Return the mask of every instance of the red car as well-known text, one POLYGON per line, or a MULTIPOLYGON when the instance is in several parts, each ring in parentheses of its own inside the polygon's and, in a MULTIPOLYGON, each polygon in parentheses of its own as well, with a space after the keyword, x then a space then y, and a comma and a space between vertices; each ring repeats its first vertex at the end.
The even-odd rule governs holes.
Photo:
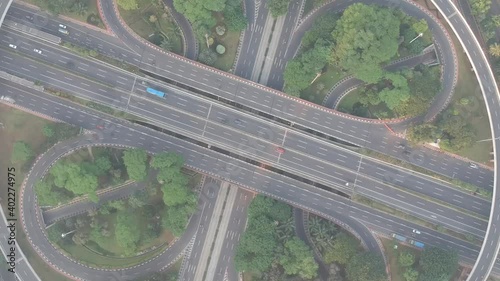
POLYGON ((275 151, 280 154, 283 154, 285 151, 286 150, 281 147, 276 147, 275 151))
POLYGON ((96 128, 102 130, 104 129, 104 126, 100 125, 97 125, 96 128))

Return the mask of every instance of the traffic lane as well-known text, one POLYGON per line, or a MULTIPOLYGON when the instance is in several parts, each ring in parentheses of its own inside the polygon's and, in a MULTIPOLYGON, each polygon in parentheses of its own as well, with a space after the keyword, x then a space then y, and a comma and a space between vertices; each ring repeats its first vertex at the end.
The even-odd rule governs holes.
POLYGON ((7 13, 7 18, 16 22, 28 25, 29 24, 43 31, 60 37, 62 34, 58 32, 60 22, 67 26, 70 32, 68 36, 64 36, 63 39, 71 43, 83 44, 88 47, 97 50, 101 53, 106 53, 118 55, 132 56, 134 53, 117 38, 108 34, 88 28, 83 25, 79 25, 72 22, 50 16, 45 13, 37 11, 19 4, 13 3, 13 4, 7 13), (33 17, 33 22, 27 21, 26 18, 28 16, 33 17))
POLYGON ((484 199, 473 196, 471 194, 461 191, 449 184, 434 179, 427 176, 412 172, 411 170, 400 169, 379 163, 368 158, 363 158, 358 171, 373 178, 390 184, 394 184, 403 188, 417 192, 445 202, 449 202, 459 207, 487 217, 489 215, 491 202, 484 199))
MULTIPOLYGON (((224 94, 225 91, 232 96, 231 90, 234 90, 234 86, 236 86, 236 83, 229 81, 232 79, 225 79, 221 78, 219 74, 209 73, 202 71, 202 76, 206 76, 201 79, 206 82, 202 86, 196 81, 191 81, 193 80, 186 81, 183 77, 179 77, 180 81, 184 80, 184 82, 192 82, 195 87, 203 89, 207 89, 207 85, 209 89, 216 89, 220 94, 224 94)), ((153 66, 144 63, 143 65, 150 70, 156 70, 160 72, 167 70, 155 65, 161 65, 166 66, 171 68, 172 58, 167 56, 161 55, 156 52, 151 52, 148 54, 148 50, 145 50, 145 55, 149 55, 155 58, 150 59, 157 63, 153 66), (161 63, 157 62, 161 61, 161 63)), ((407 9, 411 10, 413 8, 413 12, 417 14, 421 14, 421 11, 412 6, 408 4, 402 3, 406 10, 407 9)), ((243 91, 240 91, 242 95, 247 95, 250 93, 247 93, 248 88, 242 85, 241 87, 243 91)), ((268 94, 264 93, 265 97, 261 100, 268 102, 272 101, 271 100, 268 94)), ((169 77, 179 75, 174 72, 169 72, 169 77)), ((263 103, 253 103, 254 107, 263 103)), ((447 173, 446 176, 452 176, 452 173, 447 173)), ((254 93, 260 94, 257 89, 254 93)), ((194 67, 188 67, 191 69, 198 68, 193 66, 194 67)), ((371 148, 377 150, 376 146, 371 148)), ((262 110, 266 111, 264 108, 259 108, 262 110)), ((379 148, 378 151, 382 151, 379 148)), ((397 155, 401 158, 401 155, 397 155)), ((473 182, 473 179, 469 180, 473 182)), ((359 142, 354 142, 359 144, 359 142)), ((252 88, 252 86, 248 86, 252 88)))
MULTIPOLYGON (((238 136, 232 132, 219 132, 216 127, 208 126, 201 120, 194 119, 190 116, 179 111, 174 112, 170 111, 165 112, 161 107, 152 107, 146 106, 145 100, 138 101, 135 97, 131 98, 127 101, 130 112, 136 112, 141 116, 146 116, 153 119, 172 124, 177 122, 177 126, 188 132, 202 135, 207 126, 209 134, 213 128, 213 139, 221 138, 219 137, 224 135, 224 139, 219 139, 219 143, 227 144, 228 136, 238 136), (189 122, 183 122, 189 119, 189 122)), ((316 181, 329 185, 333 182, 329 179, 325 180, 324 177, 331 177, 336 181, 334 184, 339 185, 339 177, 333 176, 325 172, 325 167, 321 164, 316 164, 314 167, 318 169, 310 169, 309 166, 299 165, 302 167, 297 167, 294 169, 293 166, 297 166, 297 162, 302 161, 302 156, 294 158, 287 166, 292 168, 296 172, 303 174, 303 169, 309 169, 313 175, 316 181), (317 176, 318 172, 321 176, 317 176)), ((255 139, 255 144, 259 145, 258 150, 254 150, 254 155, 261 159, 270 162, 275 162, 275 157, 269 158, 268 155, 273 152, 271 147, 264 151, 265 146, 255 139)), ((345 178, 345 172, 340 175, 342 177, 340 185, 341 187, 346 180, 353 182, 355 177, 351 173, 349 178, 345 178)), ((239 135, 239 139, 235 140, 234 145, 238 144, 239 145, 248 137, 246 136, 239 135)), ((248 147, 240 147, 241 149, 248 150, 248 147)))
POLYGON ((148 104, 148 106, 169 107, 174 107, 188 114, 205 118, 208 116, 212 102, 193 95, 188 95, 184 92, 182 90, 171 87, 163 87, 151 84, 149 80, 137 78, 133 92, 143 99, 143 102, 148 104), (165 93, 165 97, 160 98, 147 92, 148 86, 165 93))
POLYGON ((184 267, 183 275, 183 280, 193 280, 200 259, 203 246, 207 241, 206 240, 208 226, 211 220, 215 207, 215 203, 218 197, 220 185, 212 184, 212 178, 207 178, 202 191, 202 197, 205 202, 202 218, 197 229, 195 239, 193 243, 191 252, 187 259, 186 263, 184 267), (207 190, 207 186, 210 186, 210 190, 207 190))
MULTIPOLYGON (((319 206, 318 202, 307 203, 311 193, 307 190, 313 187, 307 185, 276 174, 265 171, 259 168, 254 168, 249 173, 253 175, 246 180, 244 185, 250 183, 254 186, 262 187, 268 195, 272 195, 282 199, 281 195, 288 196, 287 200, 302 201, 299 206, 306 207, 303 203, 310 205, 309 209, 315 209, 319 206), (275 179, 269 179, 269 177, 262 174, 263 172, 274 175, 275 179), (304 195, 298 196, 297 190, 304 195), (271 187, 271 180, 274 181, 271 187)), ((319 193, 318 197, 320 198, 326 210, 333 208, 337 211, 351 215, 357 213, 353 210, 348 210, 348 206, 355 205, 359 208, 365 208, 365 216, 369 215, 378 214, 382 216, 387 216, 389 221, 393 221, 395 218, 349 201, 344 198, 313 188, 315 194, 319 193)), ((207 170, 223 177, 241 174, 248 176, 244 170, 235 164, 246 165, 236 160, 220 155, 216 157, 223 157, 213 165, 205 165, 207 170)), ((139 126, 134 126, 135 129, 143 130, 149 134, 161 135, 151 142, 148 147, 155 148, 161 142, 166 142, 171 143, 172 139, 164 135, 139 126)), ((197 155, 190 155, 186 161, 194 164, 203 162, 204 159, 207 162, 212 151, 204 149, 197 155)), ((50 96, 44 97, 24 91, 18 94, 18 99, 23 93, 30 95, 30 99, 40 99, 40 102, 52 102, 49 100, 58 100, 55 105, 63 107, 61 103, 68 104, 66 101, 57 99, 50 96)), ((85 122, 80 122, 78 118, 69 118, 64 115, 62 120, 92 128, 95 124, 89 124, 85 122)), ((110 123, 125 124, 126 122, 107 116, 105 117, 89 117, 91 122, 95 122, 101 118, 114 120, 110 123)), ((438 233, 436 235, 444 237, 443 240, 448 241, 454 241, 458 239, 438 233)), ((469 243, 459 240, 456 247, 466 247, 469 243), (465 242, 465 246, 459 244, 465 242)), ((45 114, 50 114, 54 112, 46 111, 45 114)), ((372 221, 380 221, 377 217, 372 221)), ((184 145, 188 145, 186 142, 180 142, 184 145)), ((13 87, 4 85, 4 87, 11 88, 13 87)), ((4 83, 12 84, 9 81, 4 83)), ((81 109, 86 114, 85 109, 81 109)), ((26 103, 22 105, 30 105, 26 103)), ((16 84, 15 87, 20 87, 16 84)), ((77 109, 80 106, 76 105, 77 109)), ((290 203, 293 201, 286 201, 290 203)))
POLYGON ((155 121, 162 124, 168 128, 175 127, 187 133, 195 134, 199 136, 203 136, 204 129, 206 122, 205 120, 184 112, 172 107, 165 107, 158 103, 156 105, 154 101, 131 95, 128 105, 128 111, 133 114, 137 114, 139 116, 150 118, 155 121))
POLYGON ((453 179, 457 179, 465 182, 470 183, 487 190, 492 190, 493 184, 493 172, 488 169, 478 166, 478 168, 471 168, 469 162, 440 151, 422 146, 414 147, 398 148, 398 144, 407 142, 405 140, 397 136, 389 134, 381 134, 380 131, 373 130, 370 135, 371 143, 366 143, 365 147, 382 153, 404 161, 427 170, 453 179), (405 150, 409 152, 406 155, 405 150))
MULTIPOLYGON (((465 33, 464 29, 468 31, 466 24, 459 16, 454 15, 456 9, 452 5, 441 1, 435 1, 440 4, 439 8, 445 13, 449 13, 447 15, 450 21, 454 22, 455 26, 455 31, 461 36, 463 35, 462 41, 466 46, 469 51, 468 55, 470 56, 473 64, 476 69, 476 75, 479 76, 483 83, 482 91, 485 97, 487 108, 491 108, 493 112, 488 111, 490 122, 497 121, 497 116, 493 117, 493 115, 497 115, 496 109, 498 109, 498 98, 497 94, 498 90, 491 78, 491 70, 483 69, 483 66, 478 64, 485 58, 481 54, 481 50, 476 51, 477 45, 477 41, 473 38, 469 38, 473 35, 465 33), (475 45, 471 44, 472 41, 475 45), (469 42, 463 42, 464 40, 469 42)), ((471 280, 485 280, 485 273, 489 272, 494 262, 494 258, 498 254, 499 242, 499 236, 495 232, 500 222, 500 203, 497 197, 492 207, 488 232, 484 240, 480 255, 476 262, 472 272, 468 278, 471 280)), ((491 124, 494 147, 500 143, 496 137, 500 134, 500 123, 495 122, 491 124)), ((500 172, 498 165, 495 168, 496 176, 500 172)), ((487 68, 487 62, 484 62, 487 68)))
POLYGON ((253 193, 242 188, 239 188, 236 197, 236 201, 231 212, 230 221, 228 225, 226 233, 227 233, 224 245, 221 251, 217 265, 216 272, 217 280, 222 280, 227 269, 227 274, 228 280, 238 280, 238 272, 235 270, 234 257, 236 253, 236 248, 240 240, 241 236, 244 233, 247 220, 247 209, 254 195, 253 193))
POLYGON ((11 55, 17 55, 16 61, 21 59, 40 61, 44 64, 50 64, 52 68, 64 69, 73 74, 81 74, 86 77, 101 82, 129 91, 132 89, 134 78, 128 73, 117 68, 110 67, 92 60, 86 59, 70 52, 57 45, 50 44, 40 41, 36 41, 29 39, 23 39, 21 34, 17 34, 10 30, 3 29, 0 33, 1 42, 7 47, 12 41, 18 45, 16 50, 9 49, 1 51, 11 55), (42 54, 35 53, 34 49, 42 50, 42 54))
POLYGON ((118 90, 107 87, 89 80, 83 79, 79 76, 73 75, 69 73, 56 69, 40 71, 31 63, 21 64, 16 59, 16 62, 11 58, 7 56, 2 56, 2 63, 0 63, 0 69, 8 73, 33 81, 43 81, 57 89, 72 93, 78 93, 78 96, 84 98, 95 101, 101 102, 105 104, 120 108, 126 108, 128 98, 121 94, 118 90), (17 68, 20 70, 15 70, 17 68))
POLYGON ((302 6, 302 0, 293 0, 288 5, 288 10, 285 16, 283 27, 279 34, 273 33, 273 36, 279 35, 278 44, 276 47, 276 54, 274 55, 272 64, 270 67, 269 75, 267 85, 272 88, 280 90, 281 88, 275 87, 276 81, 276 73, 282 72, 284 67, 283 56, 287 51, 287 47, 292 33, 296 26, 300 15, 300 11, 302 6), (275 67, 277 64, 281 71, 276 71, 275 67))
POLYGON ((240 111, 214 103, 210 112, 208 119, 215 122, 232 128, 241 132, 242 133, 251 135, 275 144, 281 146, 285 138, 288 133, 288 129, 279 124, 275 124, 252 115, 244 113, 240 111))
POLYGON ((121 22, 117 13, 115 13, 115 8, 117 11, 116 3, 111 2, 107 1, 98 2, 102 9, 102 15, 106 19, 102 19, 107 22, 107 25, 113 32, 117 37, 121 39, 124 44, 133 51, 138 54, 141 54, 144 49, 149 47, 143 45, 141 41, 128 32, 128 30, 123 26, 122 26, 121 22))
POLYGON ((236 64, 234 73, 238 76, 247 79, 251 78, 252 71, 255 66, 255 53, 262 39, 262 35, 265 21, 268 15, 268 9, 266 9, 266 1, 261 1, 257 8, 254 1, 245 0, 245 11, 248 22, 247 27, 244 31, 243 43, 241 41, 241 49, 236 64))
POLYGON ((446 227, 459 233, 465 233, 472 234, 481 240, 484 236, 487 226, 487 222, 464 213, 459 212, 455 210, 431 201, 426 201, 414 195, 403 192, 396 188, 392 188, 388 186, 364 179, 362 180, 357 180, 355 188, 356 192, 370 199, 382 202, 389 206, 396 206, 395 208, 403 212, 432 223, 446 227))
MULTIPOLYGON (((148 107, 146 105, 144 100, 138 101, 134 98, 131 97, 128 101, 128 107, 131 112, 137 112, 139 115, 144 116, 169 123, 179 123, 176 125, 192 133, 203 134, 204 126, 207 127, 204 121, 194 119, 190 116, 181 112, 177 111, 175 113, 171 111, 164 112, 160 107, 153 107, 152 110, 148 107), (189 120, 189 123, 179 121, 181 120, 189 120)), ((299 169, 293 169, 300 174, 302 174, 303 168, 309 169, 317 181, 328 185, 333 183, 329 180, 324 181, 324 177, 332 177, 327 173, 316 170, 311 170, 308 166, 300 165, 299 169), (321 177, 316 176, 319 172, 321 177)), ((259 158, 264 160, 274 162, 274 157, 271 159, 267 157, 269 153, 272 153, 272 148, 262 151, 261 149, 257 150, 255 154, 261 154, 259 158)), ((299 162, 302 156, 293 158, 292 162, 287 163, 289 167, 298 166, 295 162, 299 162)), ((349 179, 344 178, 339 181, 341 181, 340 186, 342 186, 343 182, 347 180, 352 182, 355 177, 351 174, 349 179)), ((234 144, 241 143, 242 139, 246 139, 246 135, 242 137, 240 134, 238 141, 237 139, 234 144)), ((236 136, 233 132, 223 132, 222 135, 229 136, 236 136)), ((216 131, 212 134, 215 139, 221 136, 220 132, 216 131)), ((314 168, 319 168, 319 170, 325 170, 323 165, 316 164, 314 168)), ((338 177, 332 176, 338 186, 339 179, 338 177)), ((225 139, 220 139, 220 143, 227 143, 227 138, 225 139)), ((214 131, 216 128, 211 126, 207 128, 210 131, 213 127, 214 131)), ((341 177, 345 177, 345 173, 342 173, 341 177)), ((256 145, 260 143, 259 141, 255 141, 256 145)), ((247 149, 245 146, 243 149, 247 149)))
POLYGON ((360 164, 361 155, 352 152, 334 145, 328 142, 316 139, 308 135, 295 131, 290 130, 287 133, 283 146, 287 148, 309 154, 314 157, 322 160, 338 164, 347 169, 357 171, 360 164))

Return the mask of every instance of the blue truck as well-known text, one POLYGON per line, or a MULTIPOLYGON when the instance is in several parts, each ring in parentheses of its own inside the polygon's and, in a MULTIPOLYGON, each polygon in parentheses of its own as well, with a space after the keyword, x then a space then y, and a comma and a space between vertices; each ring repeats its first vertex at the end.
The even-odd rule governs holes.
POLYGON ((158 91, 158 90, 148 87, 147 87, 146 91, 151 94, 152 94, 161 98, 164 98, 168 95, 161 91, 158 91))
POLYGON ((394 232, 391 236, 397 240, 402 242, 406 242, 407 240, 407 238, 403 236, 399 235, 395 233, 394 232))
POLYGON ((419 248, 423 249, 425 245, 422 243, 414 240, 410 240, 410 244, 418 248, 419 248))

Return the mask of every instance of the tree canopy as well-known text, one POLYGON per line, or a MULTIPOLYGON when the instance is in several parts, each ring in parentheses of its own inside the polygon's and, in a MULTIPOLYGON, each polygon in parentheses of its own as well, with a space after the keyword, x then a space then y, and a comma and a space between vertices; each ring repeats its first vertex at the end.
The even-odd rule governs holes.
POLYGON ((442 249, 435 247, 425 248, 420 258, 420 265, 422 270, 420 276, 419 281, 442 281, 449 280, 457 268, 458 266, 458 255, 456 252, 442 249))
POLYGON ((279 261, 285 271, 286 275, 298 275, 302 278, 307 279, 314 279, 317 275, 318 265, 314 259, 311 249, 301 240, 297 236, 285 242, 284 253, 280 256, 279 261))
POLYGON ((354 237, 345 234, 341 232, 335 238, 333 242, 333 246, 326 250, 324 257, 326 263, 330 263, 334 262, 338 263, 342 265, 346 265, 349 261, 356 253, 358 249, 359 243, 354 237))
POLYGON ((51 168, 50 173, 54 179, 54 184, 58 187, 66 189, 72 192, 76 195, 91 194, 95 194, 98 184, 97 176, 91 174, 82 169, 79 165, 75 163, 71 163, 67 161, 59 161, 51 168))
POLYGON ((397 54, 400 22, 390 9, 357 3, 348 7, 344 12, 338 22, 332 34, 335 39, 335 46, 333 50, 332 59, 342 67, 353 73, 356 77, 368 83, 374 83, 380 80, 383 76, 383 72, 381 68, 381 63, 386 62, 397 54))
POLYGON ((315 42, 315 46, 289 62, 286 67, 284 72, 285 92, 293 96, 300 96, 301 91, 309 86, 317 74, 321 73, 322 68, 326 65, 328 57, 331 51, 328 43, 321 39, 315 42))
POLYGON ((271 14, 274 18, 281 16, 287 13, 289 4, 292 1, 290 0, 269 0, 268 3, 268 8, 271 14))
POLYGON ((349 262, 346 267, 346 271, 348 280, 353 281, 364 281, 368 280, 377 281, 383 281, 387 280, 384 261, 383 261, 382 257, 376 255, 370 252, 359 252, 351 258, 349 262))
POLYGON ((225 7, 226 0, 216 0, 212 1, 198 0, 184 1, 186 0, 173 0, 174 7, 177 11, 185 16, 193 25, 195 29, 199 29, 199 27, 204 25, 210 27, 214 26, 216 22, 212 15, 212 11, 223 11, 225 7))
POLYGON ((140 230, 137 226, 137 219, 136 215, 132 212, 120 212, 117 217, 115 229, 115 234, 116 240, 121 247, 128 253, 134 252, 140 239, 141 234, 140 230))
POLYGON ((140 181, 145 179, 147 174, 147 159, 148 157, 146 151, 142 149, 129 149, 124 151, 123 156, 123 160, 127 170, 128 175, 131 180, 140 181))
POLYGON ((12 154, 11 157, 11 161, 14 163, 22 163, 30 159, 33 155, 33 151, 30 145, 22 141, 16 141, 13 146, 12 154))

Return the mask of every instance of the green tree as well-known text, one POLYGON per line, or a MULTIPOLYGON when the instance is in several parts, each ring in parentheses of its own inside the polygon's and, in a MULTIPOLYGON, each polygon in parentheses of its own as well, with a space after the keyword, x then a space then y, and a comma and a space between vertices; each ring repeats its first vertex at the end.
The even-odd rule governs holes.
POLYGON ((13 146, 12 154, 11 157, 11 161, 14 163, 23 163, 30 159, 33 155, 34 154, 32 149, 30 145, 22 141, 16 141, 13 146))
POLYGON ((330 46, 325 40, 318 40, 313 48, 305 52, 298 57, 290 61, 287 65, 284 72, 285 92, 293 96, 300 96, 301 91, 309 86, 318 73, 320 73, 322 69, 326 64, 330 52, 330 46))
POLYGON ((437 133, 437 127, 434 125, 430 123, 426 123, 424 124, 418 125, 410 127, 408 131, 408 136, 409 140, 415 143, 419 143, 428 142, 434 141, 434 139, 437 133))
POLYGON ((209 66, 212 66, 215 62, 217 59, 217 53, 211 49, 208 48, 201 51, 198 57, 198 59, 200 62, 209 66))
POLYGON ((126 209, 125 202, 122 200, 113 200, 108 202, 107 205, 108 206, 113 209, 120 211, 124 211, 126 209))
POLYGON ((144 180, 147 174, 147 164, 146 162, 148 157, 146 151, 141 149, 129 149, 124 151, 123 158, 124 164, 127 170, 128 175, 131 180, 139 181, 144 180))
POLYGON ((336 262, 342 265, 346 265, 350 260, 356 253, 359 245, 359 242, 353 237, 348 235, 341 232, 336 237, 333 243, 333 246, 328 249, 325 253, 324 258, 325 262, 328 263, 336 262))
POLYGON ((440 144, 442 147, 450 149, 455 151, 463 149, 471 146, 474 142, 475 135, 475 131, 473 127, 469 124, 465 118, 459 115, 454 116, 452 115, 446 115, 438 122, 438 126, 442 133, 442 141, 440 144))
POLYGON ((325 15, 321 16, 315 20, 314 25, 304 35, 301 42, 301 47, 306 50, 314 46, 314 45, 318 39, 322 39, 331 38, 331 34, 335 28, 337 22, 339 18, 339 15, 335 13, 328 13, 325 15))
POLYGON ((500 45, 497 43, 495 43, 489 46, 489 52, 492 56, 496 57, 500 57, 500 45))
POLYGON ((400 22, 390 9, 374 6, 369 6, 361 3, 357 3, 350 6, 346 9, 337 23, 335 29, 332 34, 336 41, 332 57, 333 61, 337 63, 342 67, 348 70, 358 78, 368 83, 374 83, 380 80, 383 76, 383 72, 380 65, 396 55, 398 50, 399 28, 400 22))
POLYGON ((172 182, 164 184, 162 187, 163 197, 164 204, 170 207, 181 205, 189 201, 196 200, 193 193, 187 188, 185 182, 177 182, 177 180, 172 182))
POLYGON ((458 266, 458 255, 456 252, 442 249, 434 247, 430 247, 425 249, 422 254, 419 261, 421 268, 420 281, 440 281, 449 280, 457 268, 458 266))
POLYGON ((122 9, 127 10, 131 10, 138 9, 138 5, 136 0, 117 0, 117 3, 122 9))
POLYGON ((186 1, 184 0, 174 0, 173 2, 175 10, 182 14, 192 23, 195 30, 199 29, 200 25, 205 25, 211 27, 215 25, 215 20, 212 16, 212 11, 207 8, 218 8, 221 2, 226 2, 217 0, 215 5, 206 4, 213 1, 197 0, 186 1))
POLYGON ((474 15, 479 16, 485 16, 488 12, 490 10, 491 4, 491 0, 470 0, 471 4, 471 7, 474 15))
POLYGON ((125 251, 128 254, 132 253, 136 250, 138 241, 139 241, 141 236, 141 232, 137 225, 137 218, 133 212, 120 212, 117 217, 115 229, 115 237, 117 242, 125 251))
POLYGON ((177 206, 175 207, 171 207, 167 208, 162 218, 162 225, 167 229, 174 235, 179 238, 185 230, 187 224, 190 216, 192 214, 192 210, 185 206, 177 206))
POLYGON ((426 32, 428 29, 428 25, 425 19, 422 19, 416 22, 412 25, 412 29, 418 34, 426 32))
POLYGON ((407 268, 403 275, 406 281, 417 281, 419 276, 419 272, 414 269, 410 268, 407 268))
POLYGON ((411 252, 407 251, 403 251, 399 253, 398 262, 400 266, 404 267, 408 267, 412 266, 415 262, 415 257, 411 252))
POLYGON ((50 172, 54 177, 54 184, 58 187, 63 188, 77 195, 87 194, 90 196, 95 193, 98 186, 98 181, 96 176, 88 173, 84 170, 76 163, 71 163, 63 161, 59 161, 51 168, 50 172))
POLYGON ((268 3, 268 8, 274 18, 276 18, 283 15, 287 13, 289 4, 292 1, 290 0, 269 0, 268 3))
POLYGON ((238 271, 256 271, 263 272, 269 269, 276 257, 275 253, 278 247, 278 243, 276 239, 276 224, 266 216, 258 216, 260 217, 249 218, 248 226, 237 247, 235 258, 235 264, 238 271))
POLYGON ((233 6, 228 4, 223 12, 225 20, 228 30, 233 31, 240 31, 244 30, 247 26, 247 20, 245 16, 242 8, 241 5, 235 5, 233 6))
POLYGON ((369 252, 360 252, 351 258, 346 266, 346 272, 348 280, 353 281, 364 281, 368 280, 377 281, 382 281, 387 280, 384 261, 381 257, 369 252))
POLYGON ((45 124, 42 129, 42 132, 44 136, 48 138, 52 138, 53 137, 55 133, 53 127, 48 124, 45 124))
POLYGON ((279 262, 283 267, 284 270, 287 275, 298 275, 302 278, 307 279, 314 279, 317 275, 318 265, 315 261, 312 252, 308 246, 301 240, 297 237, 294 237, 285 243, 284 252, 279 258, 279 262))

